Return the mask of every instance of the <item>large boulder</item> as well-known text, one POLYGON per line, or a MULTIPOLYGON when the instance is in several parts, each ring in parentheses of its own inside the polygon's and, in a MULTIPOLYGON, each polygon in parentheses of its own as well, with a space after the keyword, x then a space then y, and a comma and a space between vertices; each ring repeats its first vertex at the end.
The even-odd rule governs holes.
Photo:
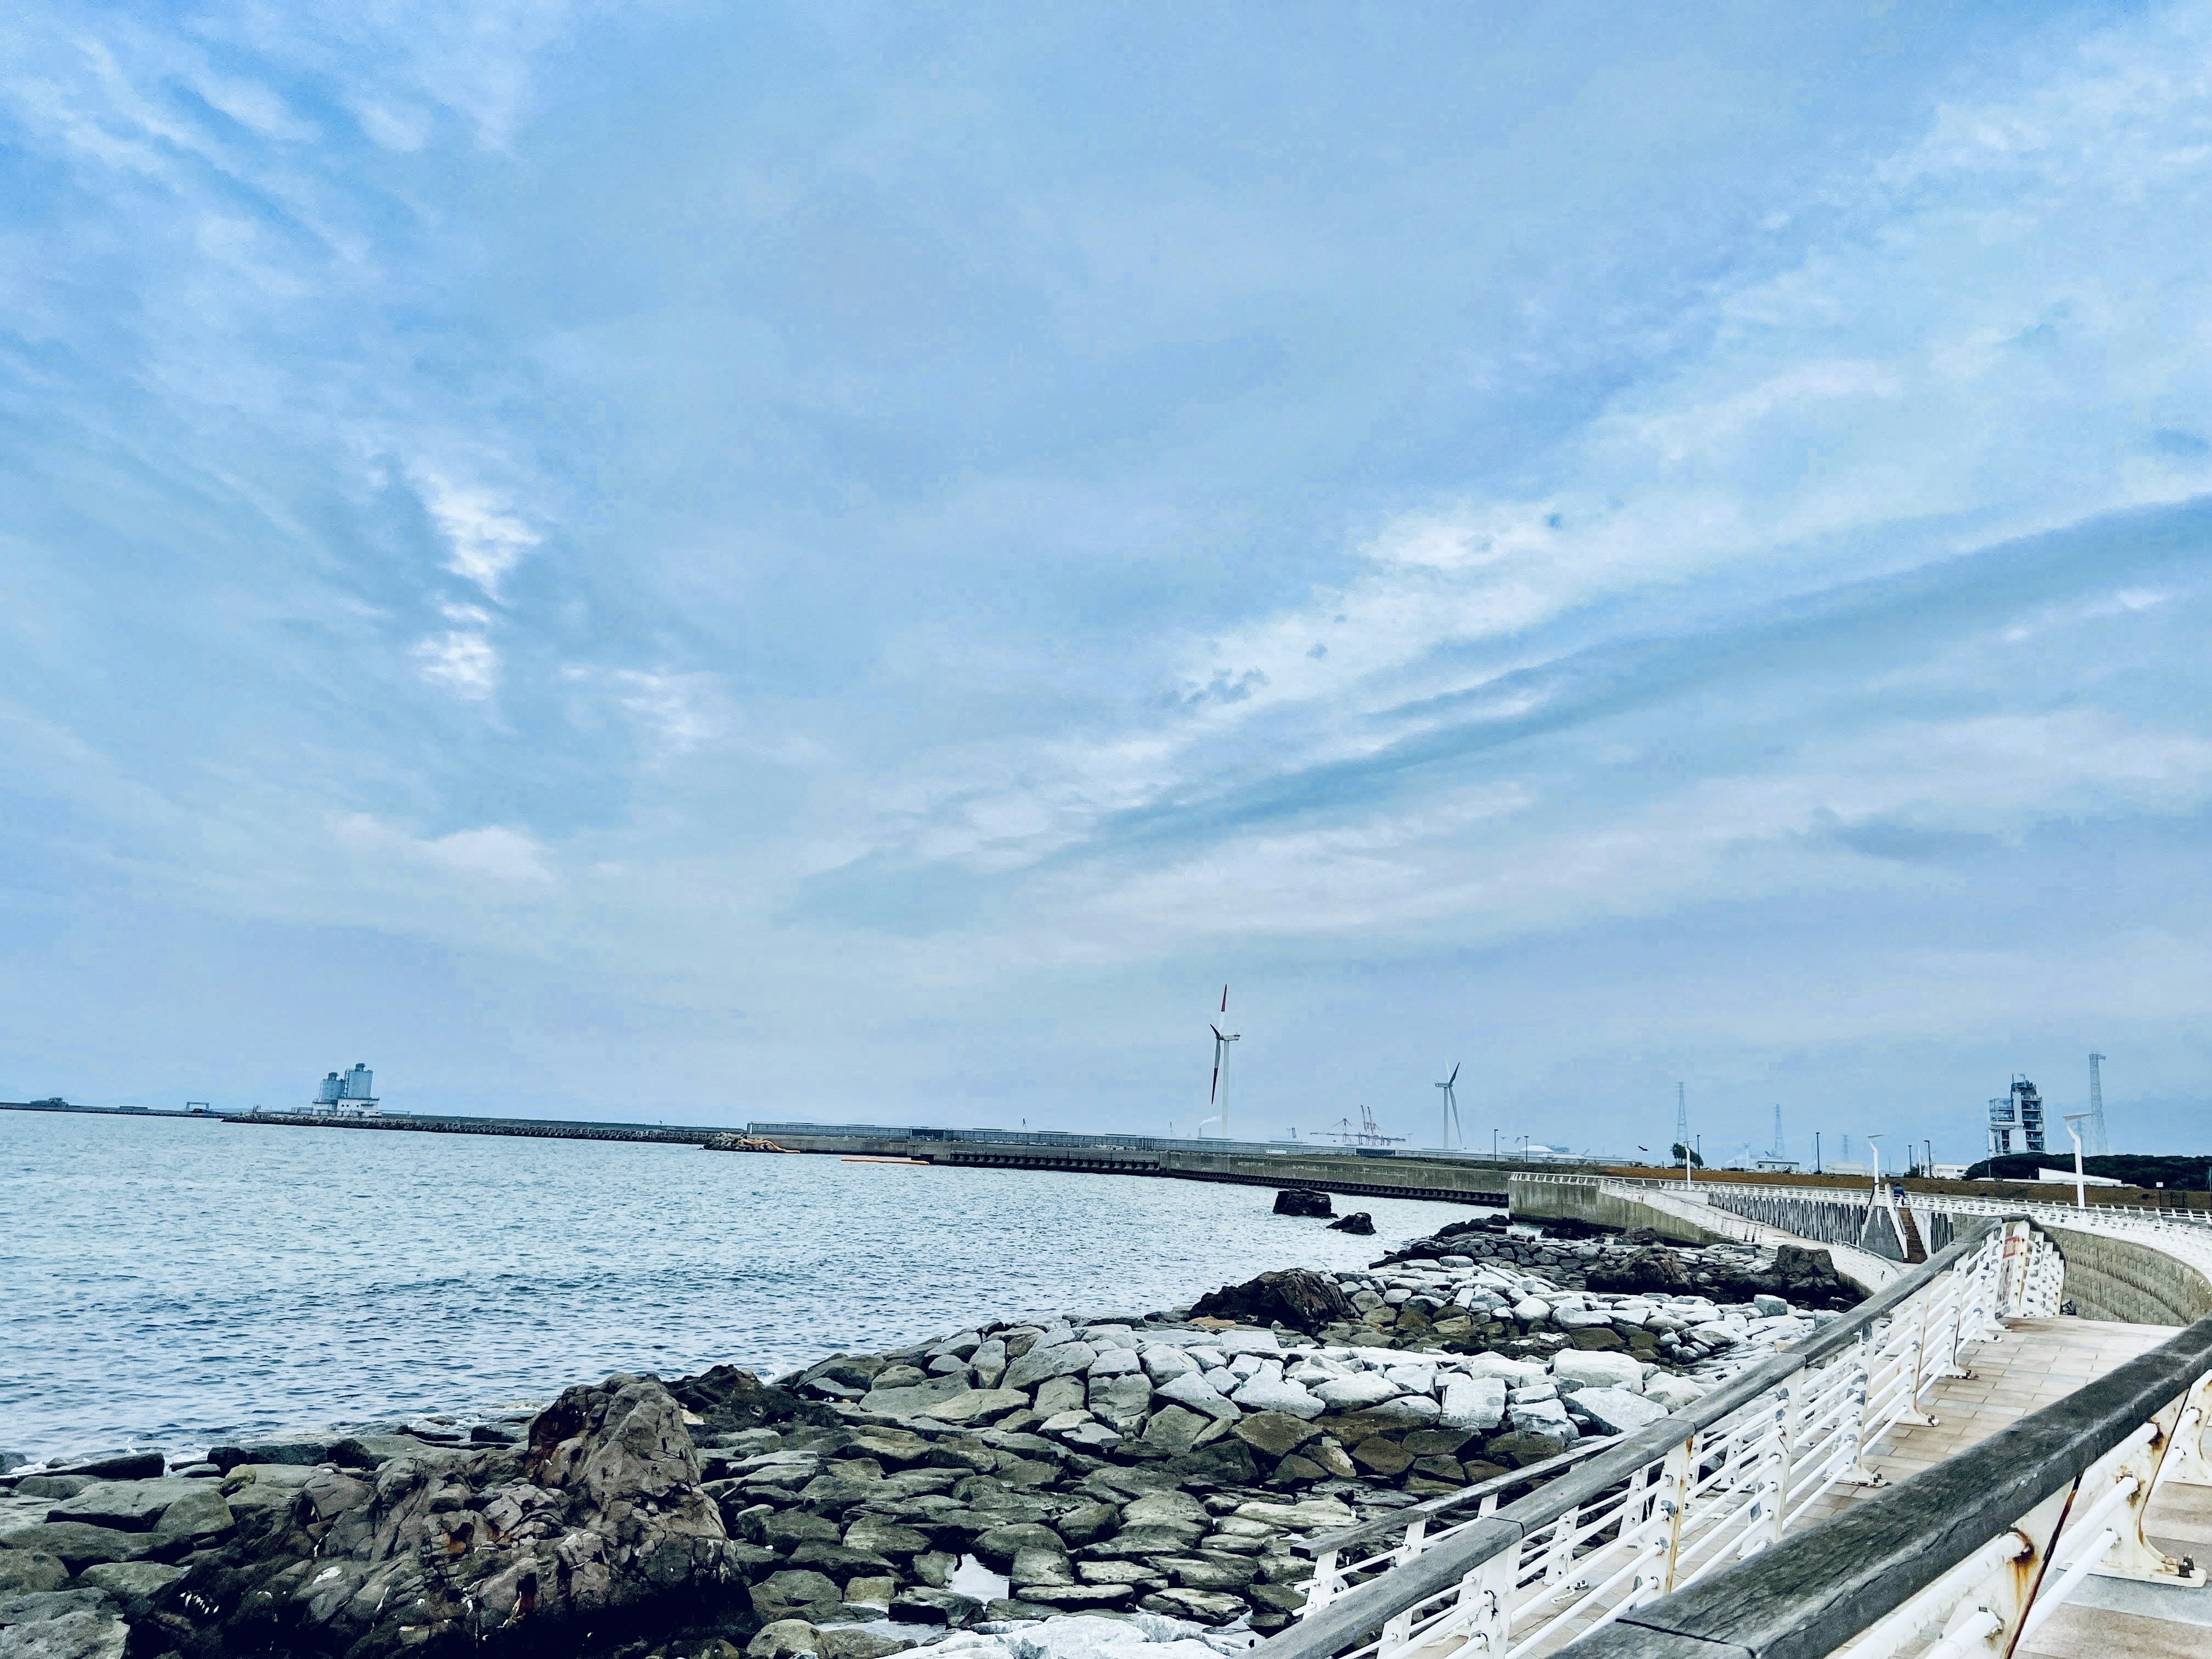
POLYGON ((1370 1213, 1364 1212, 1354 1212, 1330 1223, 1330 1230, 1363 1237, 1372 1237, 1376 1231, 1370 1213))
POLYGON ((1670 1249, 1648 1246, 1626 1255, 1607 1252, 1590 1261, 1584 1273, 1585 1284, 1593 1291, 1613 1294, 1689 1294, 1693 1288, 1691 1276, 1680 1256, 1670 1249))
POLYGON ((1295 1188, 1278 1190, 1272 1212, 1275 1214, 1302 1217, 1328 1218, 1334 1214, 1330 1196, 1326 1191, 1295 1188))
POLYGON ((288 1505, 253 1511, 228 1546, 194 1557, 190 1571, 158 1601, 148 1650, 418 1653, 501 1645, 524 1653, 572 1644, 582 1634, 649 1636, 720 1610, 741 1586, 742 1549, 727 1540, 717 1504, 700 1489, 700 1464, 679 1405, 657 1378, 622 1376, 568 1389, 532 1422, 526 1446, 430 1452, 392 1460, 368 1476, 327 1465, 311 1472, 288 1505))
POLYGON ((1356 1322, 1358 1313, 1334 1280, 1310 1270, 1291 1269, 1266 1273, 1240 1285, 1224 1286, 1201 1297, 1191 1309, 1192 1318, 1213 1318, 1261 1324, 1279 1323, 1313 1334, 1328 1323, 1356 1322))

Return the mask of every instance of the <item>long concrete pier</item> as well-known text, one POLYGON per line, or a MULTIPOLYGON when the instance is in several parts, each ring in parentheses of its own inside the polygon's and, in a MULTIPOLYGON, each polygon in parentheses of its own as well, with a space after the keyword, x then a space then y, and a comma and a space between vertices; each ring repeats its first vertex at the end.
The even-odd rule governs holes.
MULTIPOLYGON (((898 1158, 951 1168, 1027 1169, 1206 1181, 1277 1188, 1308 1188, 1351 1197, 1410 1199, 1504 1208, 1510 1174, 1538 1166, 1449 1157, 1232 1146, 1219 1151, 1191 1149, 1188 1145, 1147 1146, 1138 1137, 1042 1140, 1030 1137, 945 1139, 925 1130, 888 1129, 874 1134, 836 1131, 807 1135, 779 1125, 773 1141, 786 1152, 898 1158)), ((745 1138, 745 1131, 708 1127, 478 1117, 346 1117, 307 1113, 227 1114, 222 1121, 231 1125, 657 1143, 705 1146, 745 1138)))

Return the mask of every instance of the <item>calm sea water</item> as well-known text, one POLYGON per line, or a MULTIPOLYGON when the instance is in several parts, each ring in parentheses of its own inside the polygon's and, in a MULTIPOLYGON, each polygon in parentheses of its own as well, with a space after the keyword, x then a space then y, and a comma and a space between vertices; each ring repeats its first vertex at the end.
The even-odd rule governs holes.
POLYGON ((1461 1206, 1393 1200, 1338 1201, 1374 1213, 1378 1237, 1356 1239, 1310 1220, 1273 1217, 1267 1189, 1073 1174, 848 1164, 832 1158, 714 1154, 681 1147, 223 1125, 219 1122, 0 1112, 0 1449, 43 1455, 131 1444, 185 1450, 233 1435, 544 1401, 568 1383, 628 1370, 679 1375, 727 1361, 772 1376, 842 1348, 878 1349, 992 1316, 1158 1309, 1271 1267, 1364 1266, 1393 1243, 1474 1212, 1461 1206))

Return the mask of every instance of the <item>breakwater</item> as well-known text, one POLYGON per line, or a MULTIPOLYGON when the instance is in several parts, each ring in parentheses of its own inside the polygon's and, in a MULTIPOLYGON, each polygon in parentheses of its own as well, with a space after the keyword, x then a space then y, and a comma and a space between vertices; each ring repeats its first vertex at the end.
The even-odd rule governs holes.
POLYGON ((1219 1150, 1132 1136, 1085 1138, 1008 1133, 1004 1139, 983 1138, 981 1132, 897 1128, 858 1131, 831 1126, 749 1125, 744 1131, 701 1127, 509 1118, 446 1117, 343 1117, 307 1113, 227 1114, 222 1121, 234 1125, 658 1143, 738 1150, 740 1140, 769 1139, 788 1152, 896 1158, 945 1168, 1018 1169, 1146 1176, 1277 1188, 1308 1188, 1353 1197, 1413 1199, 1497 1208, 1505 1206, 1507 1175, 1535 1166, 1437 1156, 1376 1153, 1374 1149, 1307 1150, 1234 1142, 1219 1150))

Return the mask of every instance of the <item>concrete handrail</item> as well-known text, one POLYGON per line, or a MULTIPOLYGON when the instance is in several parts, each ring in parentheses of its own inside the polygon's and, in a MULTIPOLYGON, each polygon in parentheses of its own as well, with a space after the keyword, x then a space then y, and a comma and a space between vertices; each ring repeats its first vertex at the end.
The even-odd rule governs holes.
POLYGON ((2212 1317, 2085 1388, 1895 1487, 1877 1493, 1824 1523, 1786 1537, 1756 1556, 1621 1617, 1563 1650, 1576 1659, 1668 1659, 1673 1656, 1734 1654, 1750 1659, 1807 1659, 1830 1654, 1911 1601, 2091 1468, 2212 1370, 2212 1317))
MULTIPOLYGON (((1784 1381, 1858 1341, 1875 1323, 1981 1248, 1987 1226, 1968 1233, 1845 1315, 1743 1372, 1683 1410, 1617 1439, 1607 1450, 1528 1497, 1453 1534, 1379 1577, 1345 1591, 1314 1613, 1255 1649, 1266 1659, 1326 1659, 1362 1643, 1399 1613, 1443 1591, 1496 1556, 1517 1547, 1527 1535, 1632 1478, 1658 1459, 1784 1381)), ((1401 1510, 1382 1521, 1410 1522, 1415 1516, 1401 1510)), ((1387 1524, 1358 1529, 1364 1537, 1389 1531, 1387 1524)))

